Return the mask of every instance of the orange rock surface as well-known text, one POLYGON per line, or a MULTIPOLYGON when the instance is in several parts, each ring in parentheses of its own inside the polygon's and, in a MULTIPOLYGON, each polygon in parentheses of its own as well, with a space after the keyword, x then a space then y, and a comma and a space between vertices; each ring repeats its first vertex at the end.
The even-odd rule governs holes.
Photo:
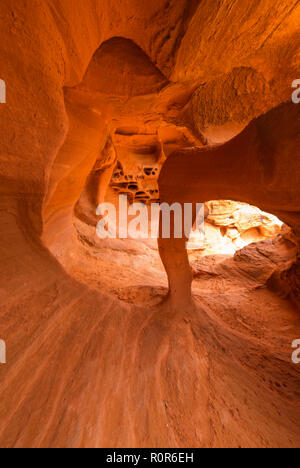
POLYGON ((0 337, 7 345, 7 363, 0 365, 0 447, 101 447, 300 447, 300 368, 292 360, 292 342, 300 337, 299 292, 299 240, 300 232, 299 153, 300 105, 291 103, 292 82, 300 76, 300 6, 298 0, 208 1, 190 0, 22 0, 2 0, 0 4, 0 78, 6 82, 6 104, 0 104, 0 241, 0 337), (209 250, 186 252, 185 240, 159 240, 159 251, 155 240, 113 239, 102 241, 96 237, 96 207, 101 200, 114 202, 122 190, 148 205, 153 201, 207 202, 207 237, 212 239, 209 250), (256 213, 254 219, 238 213, 234 203, 253 205, 286 223, 256 213), (233 250, 221 252, 218 239, 224 236, 233 250))

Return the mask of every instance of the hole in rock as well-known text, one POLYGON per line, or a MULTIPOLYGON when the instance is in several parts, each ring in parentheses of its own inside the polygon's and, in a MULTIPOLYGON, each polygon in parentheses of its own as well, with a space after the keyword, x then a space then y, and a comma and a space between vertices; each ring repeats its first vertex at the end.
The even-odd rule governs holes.
POLYGON ((225 201, 211 201, 206 203, 206 213, 203 232, 192 231, 188 245, 188 251, 194 251, 203 252, 203 255, 229 255, 233 256, 236 252, 253 243, 261 242, 267 239, 272 239, 279 235, 283 232, 284 225, 276 216, 262 211, 258 208, 245 203, 223 200, 225 201))
POLYGON ((128 186, 128 189, 133 191, 137 191, 138 189, 138 185, 132 184, 128 186))
MULTIPOLYGON (((53 253, 74 278, 94 289, 111 292, 122 300, 130 302, 158 301, 167 294, 168 282, 158 251, 157 240, 148 236, 151 225, 151 205, 160 201, 158 178, 162 167, 168 157, 178 149, 204 145, 186 128, 163 121, 160 113, 151 115, 146 122, 143 113, 144 100, 138 96, 147 95, 155 100, 155 93, 166 85, 166 80, 139 48, 129 41, 117 39, 108 42, 97 51, 89 67, 82 84, 65 92, 66 107, 75 128, 76 137, 70 153, 67 141, 55 163, 45 210, 45 232, 50 239, 47 243, 53 253), (147 227, 135 222, 135 228, 141 232, 141 238, 120 238, 120 229, 115 230, 117 238, 99 239, 96 229, 100 219, 96 212, 97 206, 105 202, 110 204, 117 210, 112 214, 105 212, 105 217, 119 219, 119 196, 127 197, 127 210, 134 203, 140 202, 148 212, 148 223, 147 227), (111 110, 110 96, 115 96, 114 129, 107 138, 105 131, 101 132, 97 113, 88 116, 91 135, 86 135, 86 127, 76 121, 86 117, 77 113, 84 100, 89 99, 91 95, 95 95, 91 105, 111 110), (130 81, 139 83, 137 96, 133 87, 119 76, 120 63, 124 63, 130 81), (109 71, 117 76, 112 81, 106 74, 106 63, 110 54, 114 55, 114 68, 109 71), (63 208, 61 213, 52 229, 51 218, 60 204, 63 208), (124 111, 124 105, 133 95, 135 110, 129 105, 124 111), (109 91, 109 98, 103 94, 101 86, 109 91), (85 151, 87 156, 83 163, 82 155, 85 151), (148 76, 147 82, 143 83, 144 74, 148 76), (65 167, 71 171, 64 176, 65 167), (95 78, 104 73, 100 81, 95 78), (75 179, 77 184, 71 185, 75 179)), ((188 253, 194 277, 194 288, 207 281, 207 288, 211 290, 228 283, 229 291, 237 275, 238 259, 244 276, 259 278, 257 285, 264 286, 274 271, 274 263, 280 270, 282 263, 288 263, 295 254, 294 244, 283 240, 285 227, 277 218, 249 205, 226 200, 207 201, 204 234, 192 232, 188 244, 188 253)), ((126 230, 135 219, 137 215, 128 214, 126 230)), ((244 281, 239 279, 239 286, 244 281)), ((107 231, 113 233, 113 228, 107 231)))
MULTIPOLYGON (((278 267, 293 259, 296 252, 293 245, 284 240, 284 235, 290 230, 278 218, 255 207, 242 203, 230 201, 212 201, 206 203, 206 215, 204 225, 204 233, 193 231, 187 244, 190 263, 194 274, 194 293, 203 286, 203 281, 208 283, 208 288, 215 288, 217 283, 227 288, 241 287, 244 279, 238 278, 237 270, 241 267, 245 276, 252 275, 256 282, 263 285, 265 280, 274 268, 274 262, 278 262, 278 267)), ((99 220, 90 209, 91 217, 88 222, 82 215, 83 198, 77 204, 74 221, 79 241, 75 248, 79 253, 72 252, 73 260, 68 259, 68 268, 73 276, 97 289, 106 289, 115 294, 122 300, 135 303, 147 302, 152 303, 160 302, 167 292, 167 278, 158 252, 157 239, 151 239, 151 205, 159 200, 159 190, 153 189, 135 191, 128 199, 127 207, 136 202, 144 203, 148 213, 149 226, 138 225, 138 230, 144 238, 137 239, 130 237, 126 239, 98 239, 96 233, 96 224, 99 220)), ((114 185, 108 185, 105 200, 114 204, 118 216, 118 196, 127 192, 116 192, 114 185)), ((128 215, 127 226, 140 214, 128 215)), ((133 188, 133 184, 127 188, 133 188)))

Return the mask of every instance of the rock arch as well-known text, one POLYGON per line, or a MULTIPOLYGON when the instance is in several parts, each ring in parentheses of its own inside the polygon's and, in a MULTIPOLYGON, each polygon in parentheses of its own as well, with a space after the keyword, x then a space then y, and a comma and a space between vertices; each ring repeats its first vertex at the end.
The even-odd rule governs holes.
MULTIPOLYGON (((299 109, 293 103, 285 103, 252 122, 242 133, 224 145, 195 149, 185 150, 173 154, 166 162, 159 179, 161 199, 166 202, 195 203, 215 199, 238 200, 255 205, 278 216, 293 228, 299 243, 300 229, 300 201, 299 176, 299 163, 295 156, 298 152, 300 140, 300 118, 299 109)), ((174 305, 188 304, 191 297, 191 284, 192 278, 185 245, 186 239, 176 239, 159 239, 160 252, 168 274, 170 286, 170 292, 174 305)), ((291 294, 299 305, 299 285, 291 294)))

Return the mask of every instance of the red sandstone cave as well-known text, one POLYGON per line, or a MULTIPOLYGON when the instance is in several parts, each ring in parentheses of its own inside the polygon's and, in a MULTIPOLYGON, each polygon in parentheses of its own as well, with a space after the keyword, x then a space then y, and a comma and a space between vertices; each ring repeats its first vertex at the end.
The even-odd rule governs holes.
POLYGON ((5 355, 0 353, 0 448, 298 448, 300 444, 300 353, 292 345, 300 339, 300 115, 299 92, 293 85, 300 77, 300 2, 296 0, 78 0, 1 0, 0 7, 0 124, 0 238, 0 344, 5 345, 5 355), (98 238, 96 227, 101 218, 97 206, 109 202, 120 215, 119 195, 127 196, 128 208, 141 202, 149 214, 154 203, 204 204, 204 235, 177 236, 152 238, 98 238))

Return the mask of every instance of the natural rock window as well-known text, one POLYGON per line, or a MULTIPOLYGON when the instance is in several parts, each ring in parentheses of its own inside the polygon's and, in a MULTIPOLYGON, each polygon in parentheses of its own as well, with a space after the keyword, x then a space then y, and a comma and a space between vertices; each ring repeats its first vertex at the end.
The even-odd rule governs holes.
POLYGON ((230 201, 213 201, 206 203, 208 214, 205 220, 205 225, 204 229, 205 233, 204 238, 203 236, 192 233, 189 241, 188 250, 201 252, 202 255, 217 254, 234 255, 237 251, 242 249, 251 243, 260 242, 266 239, 272 239, 283 232, 283 223, 276 217, 270 214, 266 213, 255 207, 242 203, 230 201))

